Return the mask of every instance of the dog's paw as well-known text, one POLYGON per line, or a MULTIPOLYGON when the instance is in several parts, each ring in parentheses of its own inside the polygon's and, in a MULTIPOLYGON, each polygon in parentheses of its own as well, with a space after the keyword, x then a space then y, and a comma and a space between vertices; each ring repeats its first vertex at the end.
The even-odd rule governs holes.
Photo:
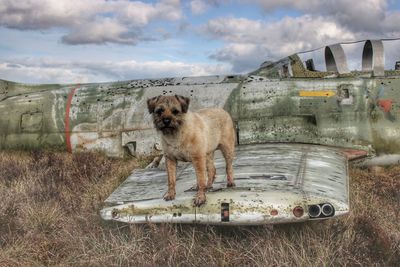
POLYGON ((204 193, 200 193, 200 194, 198 193, 194 199, 194 203, 193 201, 194 206, 200 207, 198 206, 200 206, 206 202, 206 197, 204 193))
POLYGON ((175 194, 175 192, 171 192, 169 191, 163 196, 165 197, 163 197, 165 201, 170 201, 175 199, 176 192, 175 194))
POLYGON ((227 187, 235 187, 236 186, 234 182, 233 181, 229 181, 227 184, 227 187))

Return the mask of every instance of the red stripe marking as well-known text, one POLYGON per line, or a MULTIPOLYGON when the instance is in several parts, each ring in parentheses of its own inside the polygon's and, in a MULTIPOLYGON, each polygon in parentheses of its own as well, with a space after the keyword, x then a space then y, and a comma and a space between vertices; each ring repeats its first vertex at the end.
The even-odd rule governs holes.
POLYGON ((390 112, 392 108, 392 103, 394 102, 390 99, 380 99, 382 100, 378 100, 378 104, 381 109, 386 113, 390 112))
POLYGON ((73 97, 76 91, 80 85, 78 84, 73 88, 68 95, 67 103, 66 103, 65 122, 65 131, 66 147, 68 152, 71 153, 72 153, 72 149, 71 142, 70 137, 71 139, 70 120, 70 109, 73 97))

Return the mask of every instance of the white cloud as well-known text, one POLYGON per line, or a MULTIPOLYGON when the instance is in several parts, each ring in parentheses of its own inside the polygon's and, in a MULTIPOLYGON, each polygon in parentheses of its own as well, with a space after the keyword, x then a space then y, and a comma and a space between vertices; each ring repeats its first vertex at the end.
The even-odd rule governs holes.
POLYGON ((400 33, 400 26, 399 28, 400 22, 400 12, 398 11, 390 11, 386 14, 385 19, 385 20, 380 23, 382 23, 382 27, 386 33, 388 33, 393 37, 399 37, 400 33))
POLYGON ((205 1, 201 0, 194 0, 190 2, 190 4, 191 12, 196 15, 199 15, 204 13, 208 8, 209 7, 205 1))
POLYGON ((26 64, 22 64, 10 63, 6 62, 4 63, 0 63, 0 73, 6 77, 0 77, 0 79, 7 77, 7 80, 29 83, 36 83, 40 82, 47 83, 57 83, 64 82, 68 81, 70 83, 87 82, 87 75, 83 75, 76 72, 74 70, 51 66, 43 67, 45 66, 37 66, 26 64))
POLYGON ((114 43, 129 44, 136 44, 140 38, 139 34, 137 32, 133 32, 129 34, 129 29, 124 25, 114 19, 105 18, 104 20, 98 21, 88 22, 84 28, 78 28, 74 29, 69 33, 62 37, 62 42, 70 44, 100 44, 110 42, 114 43))
POLYGON ((189 4, 191 12, 195 15, 200 15, 204 13, 209 9, 213 7, 218 7, 222 4, 225 4, 231 1, 232 0, 191 0, 189 4))
POLYGON ((183 17, 179 0, 161 0, 153 4, 138 1, 118 0, 109 1, 107 0, 89 0, 81 1, 59 0, 21 0, 17 1, 9 0, 0 0, 0 26, 23 30, 45 30, 53 28, 61 27, 66 29, 68 33, 63 37, 63 41, 71 44, 90 43, 100 44, 108 42, 125 43, 133 44, 140 40, 148 39, 149 38, 140 36, 141 30, 152 22, 157 20, 176 21, 183 17))
POLYGON ((23 59, 1 60, 0 67, 0 73, 5 77, 0 77, 19 82, 36 83, 74 83, 97 82, 119 80, 141 79, 146 78, 178 77, 187 76, 199 76, 221 74, 228 74, 231 70, 230 65, 226 64, 208 64, 194 63, 174 62, 165 60, 163 61, 152 61, 138 62, 134 60, 114 62, 110 61, 61 61, 45 58, 25 58, 23 59))
POLYGON ((203 30, 214 38, 221 39, 228 42, 239 43, 263 44, 276 50, 280 53, 288 53, 292 48, 301 49, 308 49, 322 41, 341 40, 348 40, 354 38, 354 34, 350 31, 340 27, 333 21, 327 20, 322 17, 313 17, 308 14, 303 16, 294 18, 290 17, 286 17, 279 21, 271 23, 267 23, 259 20, 253 20, 241 18, 220 18, 209 21, 203 30), (300 41, 294 45, 293 41, 300 41))
POLYGON ((252 20, 241 18, 220 18, 209 21, 202 30, 212 38, 221 39, 227 43, 225 47, 216 51, 211 57, 215 59, 233 64, 234 70, 239 72, 250 71, 266 60, 275 60, 283 56, 317 47, 326 44, 335 43, 339 41, 353 40, 355 36, 352 32, 338 25, 333 21, 320 17, 313 17, 309 15, 305 15, 297 18, 286 17, 279 21, 271 23, 267 23, 259 20, 252 20))
POLYGON ((97 14, 106 11, 103 0, 96 0, 74 1, 62 0, 58 1, 50 0, 22 0, 18 1, 8 0, 0 0, 0 25, 23 30, 36 29, 48 29, 54 27, 59 27, 79 25, 83 22, 93 18, 97 14))
POLYGON ((255 3, 259 4, 266 12, 271 12, 275 10, 275 9, 284 8, 288 8, 302 10, 307 10, 312 9, 316 6, 319 6, 321 2, 326 1, 324 0, 272 0, 266 1, 262 0, 242 0, 242 2, 247 3, 245 2, 255 3))
POLYGON ((272 0, 268 1, 260 0, 242 0, 246 2, 258 3, 266 12, 271 12, 277 9, 281 8, 298 10, 310 14, 321 16, 321 15, 326 16, 335 21, 342 26, 355 31, 374 32, 382 31, 381 22, 385 20, 387 15, 387 0, 365 0, 359 3, 354 3, 347 0, 272 0))
POLYGON ((116 13, 119 18, 123 21, 129 25, 144 26, 148 24, 154 20, 163 20, 176 21, 181 19, 182 15, 180 7, 180 0, 162 0, 155 4, 154 5, 136 1, 134 2, 129 1, 125 0, 118 0, 116 1, 106 1, 108 9, 108 12, 116 13))

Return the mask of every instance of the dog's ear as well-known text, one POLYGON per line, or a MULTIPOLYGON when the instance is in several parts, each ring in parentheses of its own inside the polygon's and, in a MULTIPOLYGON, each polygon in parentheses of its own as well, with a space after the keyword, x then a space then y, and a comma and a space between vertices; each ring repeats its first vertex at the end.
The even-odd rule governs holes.
POLYGON ((175 96, 181 105, 182 111, 184 113, 186 113, 187 112, 189 107, 190 99, 186 97, 178 95, 175 95, 175 96))
POLYGON ((152 114, 154 111, 156 104, 160 97, 161 96, 156 96, 158 97, 152 97, 154 98, 147 99, 147 104, 149 113, 152 114))

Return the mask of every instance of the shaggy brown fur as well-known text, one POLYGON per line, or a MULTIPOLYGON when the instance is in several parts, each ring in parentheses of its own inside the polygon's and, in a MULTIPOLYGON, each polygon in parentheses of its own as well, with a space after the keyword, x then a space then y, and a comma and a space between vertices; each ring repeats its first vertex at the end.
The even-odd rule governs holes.
POLYGON ((185 97, 176 95, 174 96, 160 96, 149 99, 147 103, 149 111, 153 116, 153 121, 156 128, 161 134, 163 150, 166 157, 166 166, 168 174, 168 190, 164 197, 166 201, 175 199, 176 172, 177 160, 181 161, 192 162, 196 172, 198 192, 194 200, 194 205, 199 206, 206 202, 206 198, 205 193, 206 189, 212 187, 216 174, 214 163, 214 153, 217 149, 221 150, 226 161, 227 184, 228 188, 234 186, 232 163, 234 157, 235 137, 235 133, 232 120, 229 114, 221 108, 212 108, 202 109, 196 112, 192 112, 188 111, 190 100, 185 97))

